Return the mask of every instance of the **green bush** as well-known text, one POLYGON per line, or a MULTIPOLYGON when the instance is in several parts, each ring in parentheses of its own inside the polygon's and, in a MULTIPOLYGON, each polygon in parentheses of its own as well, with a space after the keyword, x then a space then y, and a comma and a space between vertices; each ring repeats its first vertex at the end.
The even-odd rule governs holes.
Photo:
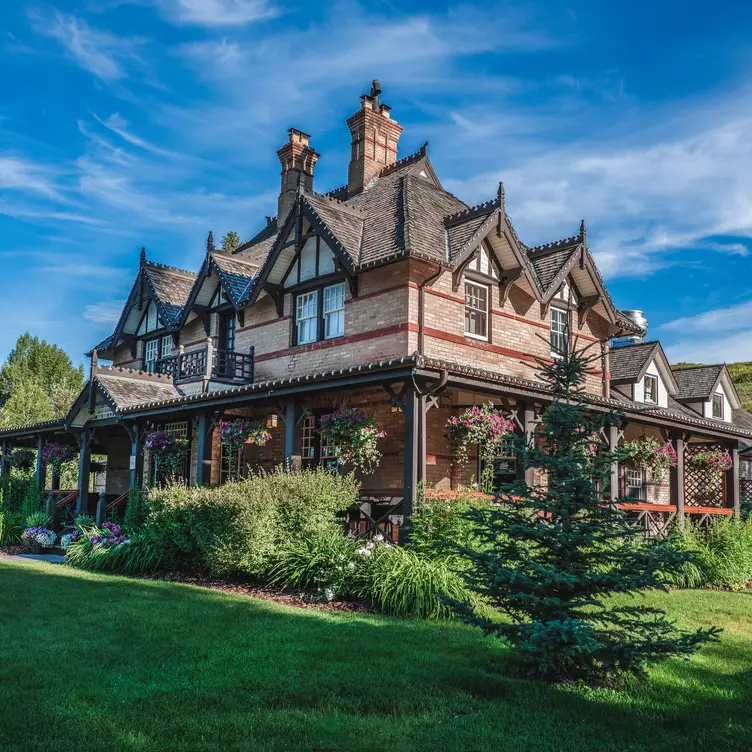
POLYGON ((260 473, 242 481, 212 488, 174 485, 152 492, 149 498, 149 514, 146 525, 165 546, 174 550, 182 560, 207 570, 214 575, 225 576, 240 573, 256 576, 266 575, 274 565, 276 551, 281 545, 298 538, 315 538, 342 529, 337 517, 357 501, 358 488, 352 476, 338 476, 322 468, 297 472, 289 472, 279 469, 272 473, 260 473))
POLYGON ((714 521, 707 530, 696 527, 689 527, 682 532, 676 532, 671 540, 671 545, 679 550, 695 552, 694 561, 684 566, 676 579, 676 586, 692 588, 713 586, 736 589, 746 587, 752 579, 752 519, 721 519, 714 521))
POLYGON ((87 536, 71 544, 66 551, 67 563, 75 567, 91 571, 99 571, 116 572, 128 575, 137 575, 153 573, 165 563, 167 553, 162 544, 145 533, 137 533, 130 537, 130 541, 111 546, 101 545, 93 546, 87 536))
POLYGON ((439 595, 458 600, 471 600, 479 610, 485 612, 482 603, 469 591, 460 575, 451 569, 446 561, 428 559, 417 552, 401 547, 385 544, 377 544, 371 550, 371 556, 366 555, 356 566, 356 580, 352 594, 371 603, 381 610, 392 615, 431 618, 447 617, 451 615, 451 609, 439 595))
POLYGON ((20 542, 22 537, 23 531, 22 518, 19 512, 14 511, 5 503, 0 506, 0 545, 12 545, 20 542))
POLYGON ((24 521, 25 528, 38 527, 46 527, 49 521, 49 519, 46 513, 41 511, 36 511, 27 515, 24 521))

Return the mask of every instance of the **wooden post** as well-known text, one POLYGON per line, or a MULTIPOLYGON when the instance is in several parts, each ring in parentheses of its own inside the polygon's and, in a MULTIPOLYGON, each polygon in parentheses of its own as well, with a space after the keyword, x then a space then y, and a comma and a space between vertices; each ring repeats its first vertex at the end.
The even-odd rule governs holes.
POLYGON ((677 458, 677 462, 676 467, 672 468, 670 474, 670 490, 672 503, 676 504, 677 510, 679 528, 683 530, 685 526, 685 491, 684 487, 685 479, 685 441, 682 432, 673 432, 672 439, 677 458))
POLYGON ((47 526, 51 529, 57 531, 57 505, 56 507, 57 498, 54 491, 50 491, 46 501, 46 514, 48 518, 47 526))
POLYGON ((740 517, 740 486, 739 443, 735 441, 731 448, 732 466, 727 472, 726 479, 726 504, 734 510, 734 517, 740 517))
POLYGON ((418 456, 419 434, 419 417, 421 406, 421 402, 413 383, 407 383, 404 393, 404 478, 403 501, 403 521, 399 533, 400 543, 403 542, 410 528, 414 502, 418 485, 419 460, 418 456))
POLYGON ((212 377, 214 365, 214 353, 213 340, 211 336, 206 338, 206 359, 204 379, 204 391, 208 391, 208 384, 212 377))
MULTIPOLYGON (((526 446, 530 446, 534 440, 536 421, 535 409, 533 404, 522 401, 517 402, 518 410, 518 418, 521 425, 521 434, 526 446)), ((523 480, 530 489, 534 484, 535 469, 533 467, 525 468, 520 456, 517 457, 517 480, 523 480)))
POLYGON ((59 471, 53 468, 51 480, 51 488, 55 490, 60 490, 60 475, 59 471))
POLYGON ((0 476, 4 476, 8 474, 10 469, 9 458, 10 447, 11 445, 9 439, 3 439, 1 444, 0 453, 0 476))
MULTIPOLYGON (((612 503, 616 503, 619 497, 619 462, 612 462, 610 469, 609 482, 609 496, 612 503)), ((615 425, 608 426, 608 440, 609 450, 613 452, 618 448, 619 434, 619 427, 615 425)))
POLYGON ((91 454, 90 445, 90 433, 88 429, 84 428, 79 435, 79 459, 78 482, 78 495, 75 512, 77 516, 83 514, 88 514, 89 510, 88 500, 90 475, 90 458, 91 454))
POLYGON ((107 507, 106 496, 105 492, 100 492, 97 504, 96 511, 96 515, 95 520, 98 527, 102 526, 106 520, 107 514, 107 507))
POLYGON ((129 463, 129 489, 140 489, 143 473, 143 453, 140 449, 142 434, 142 428, 138 423, 134 423, 127 429, 131 442, 131 449, 129 463))
POLYGON ((428 411, 432 405, 430 401, 424 396, 419 396, 418 416, 419 418, 419 428, 417 452, 418 459, 417 478, 418 482, 426 483, 427 463, 427 427, 428 411))
POLYGON ((285 433, 285 465, 291 469, 296 470, 300 470, 302 463, 302 439, 300 422, 301 414, 300 406, 295 398, 291 397, 286 401, 284 413, 285 433))
POLYGON ((39 490, 43 491, 45 487, 46 477, 46 467, 43 461, 42 453, 46 443, 44 435, 40 434, 37 438, 37 452, 35 478, 36 483, 39 490))
POLYGON ((209 485, 211 478, 212 449, 213 427, 210 414, 207 410, 199 414, 197 429, 198 436, 197 443, 197 468, 195 481, 195 485, 209 485))

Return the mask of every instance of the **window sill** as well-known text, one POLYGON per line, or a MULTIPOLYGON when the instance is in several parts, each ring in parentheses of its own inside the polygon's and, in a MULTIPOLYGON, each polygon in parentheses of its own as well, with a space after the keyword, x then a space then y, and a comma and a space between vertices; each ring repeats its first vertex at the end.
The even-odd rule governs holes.
POLYGON ((466 337, 477 341, 488 342, 488 336, 483 337, 481 336, 466 332, 464 334, 465 338, 466 337))

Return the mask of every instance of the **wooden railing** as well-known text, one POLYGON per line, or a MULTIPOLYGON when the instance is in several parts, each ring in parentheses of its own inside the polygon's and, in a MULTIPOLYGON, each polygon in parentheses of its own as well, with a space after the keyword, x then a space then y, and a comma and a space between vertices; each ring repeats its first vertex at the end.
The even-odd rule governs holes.
POLYGON ((129 496, 129 492, 127 492, 117 497, 107 505, 108 512, 111 512, 126 504, 129 496))
POLYGON ((180 353, 156 360, 155 371, 160 374, 171 376, 176 381, 203 378, 216 378, 247 382, 252 381, 254 374, 254 360, 253 347, 249 354, 232 351, 211 348, 211 373, 208 369, 209 347, 205 347, 180 353))

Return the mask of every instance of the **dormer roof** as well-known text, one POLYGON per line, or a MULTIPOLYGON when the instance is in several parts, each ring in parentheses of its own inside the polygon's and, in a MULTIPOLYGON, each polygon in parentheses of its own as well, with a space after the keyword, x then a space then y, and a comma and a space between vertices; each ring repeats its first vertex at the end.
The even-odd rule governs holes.
POLYGON ((724 364, 715 364, 673 369, 673 373, 678 385, 678 392, 675 399, 684 402, 706 402, 711 400, 713 394, 717 391, 719 384, 722 384, 733 409, 738 410, 741 406, 741 401, 739 397, 727 368, 724 364))
POLYGON ((609 353, 609 369, 611 376, 611 382, 615 384, 637 383, 644 377, 651 363, 655 363, 664 381, 669 396, 676 396, 678 391, 678 385, 661 345, 659 341, 650 341, 612 348, 609 353))

